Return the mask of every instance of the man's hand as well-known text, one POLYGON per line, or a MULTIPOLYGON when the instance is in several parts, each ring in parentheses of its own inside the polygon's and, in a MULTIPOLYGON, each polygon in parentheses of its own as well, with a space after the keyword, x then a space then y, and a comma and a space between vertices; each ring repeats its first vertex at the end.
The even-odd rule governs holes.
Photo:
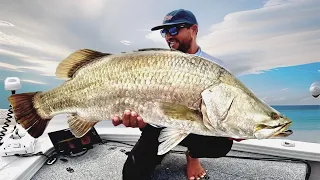
POLYGON ((146 126, 147 125, 139 115, 134 111, 129 110, 125 110, 122 116, 122 121, 119 116, 113 116, 112 118, 112 122, 114 126, 119 126, 117 125, 123 124, 127 127, 137 128, 136 127, 142 128, 146 126))

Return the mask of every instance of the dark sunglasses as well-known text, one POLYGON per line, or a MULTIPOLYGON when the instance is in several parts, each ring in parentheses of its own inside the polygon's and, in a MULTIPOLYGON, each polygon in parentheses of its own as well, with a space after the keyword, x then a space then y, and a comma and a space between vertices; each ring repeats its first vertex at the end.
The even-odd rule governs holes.
POLYGON ((180 24, 182 25, 172 26, 169 28, 165 28, 160 31, 161 34, 163 38, 165 38, 167 33, 168 33, 172 36, 173 36, 177 35, 180 29, 183 28, 189 28, 193 25, 187 24, 180 24))

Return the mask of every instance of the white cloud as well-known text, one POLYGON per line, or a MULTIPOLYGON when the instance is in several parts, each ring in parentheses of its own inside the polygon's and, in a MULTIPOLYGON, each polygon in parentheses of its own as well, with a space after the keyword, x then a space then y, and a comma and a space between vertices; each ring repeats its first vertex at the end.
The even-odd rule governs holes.
POLYGON ((157 44, 159 44, 160 47, 168 47, 168 46, 165 40, 161 35, 159 32, 160 31, 152 31, 145 36, 145 37, 150 40, 157 44))
POLYGON ((0 55, 6 55, 13 56, 24 62, 26 62, 31 64, 33 64, 29 66, 11 65, 13 64, 4 63, 0 64, 1 67, 20 72, 24 72, 23 69, 27 69, 37 71, 42 73, 39 75, 48 76, 55 76, 56 67, 58 66, 59 62, 41 59, 40 59, 37 57, 33 57, 20 53, 18 53, 6 50, 0 49, 0 55))
POLYGON ((4 68, 8 70, 19 72, 23 72, 22 69, 21 71, 19 66, 16 66, 11 64, 0 62, 0 67, 4 68))
POLYGON ((69 18, 69 17, 80 18, 78 17, 85 18, 95 18, 102 14, 106 11, 107 3, 109 3, 109 0, 89 0, 91 1, 83 0, 70 0, 66 1, 62 0, 55 0, 57 1, 41 2, 37 2, 44 5, 45 5, 49 7, 51 6, 56 7, 60 7, 59 12, 57 15, 57 10, 54 8, 46 8, 46 12, 50 13, 56 16, 62 16, 69 18))
MULTIPOLYGON (((20 82, 23 82, 35 84, 40 84, 45 85, 48 84, 40 81, 27 79, 20 79, 20 82)), ((2 80, 3 82, 4 78, 0 78, 0 80, 2 80)))
POLYGON ((46 83, 38 81, 32 80, 22 79, 24 80, 20 80, 20 81, 34 84, 41 84, 45 85, 46 83))
POLYGON ((127 40, 121 40, 120 42, 125 45, 131 45, 131 42, 127 40))
POLYGON ((22 57, 26 57, 26 55, 24 55, 24 54, 11 51, 3 49, 0 49, 0 54, 8 56, 22 57))
POLYGON ((228 14, 221 23, 212 26, 212 32, 199 38, 199 43, 206 52, 224 61, 235 74, 252 73, 274 68, 279 67, 290 66, 315 62, 319 62, 320 50, 319 52, 320 42, 320 22, 315 20, 320 19, 320 1, 314 0, 306 0, 300 1, 296 0, 276 1, 272 0, 267 2, 265 7, 259 9, 228 14))
POLYGON ((22 1, 18 3, 8 1, 4 3, 7 8, 7 12, 0 12, 0 17, 6 17, 0 21, 0 26, 5 26, 0 31, 0 56, 5 57, 12 56, 24 62, 30 63, 30 65, 13 64, 9 62, 2 68, 10 67, 10 70, 19 70, 20 72, 28 69, 34 71, 41 73, 38 75, 51 76, 55 76, 56 67, 61 61, 73 52, 81 48, 90 48, 90 42, 96 48, 97 46, 104 47, 108 47, 95 42, 100 39, 86 33, 92 24, 93 34, 101 29, 98 26, 101 18, 110 7, 107 7, 109 0, 94 0, 89 2, 85 0, 72 0, 68 1, 58 0, 49 2, 37 1, 31 3, 27 1, 22 1))
POLYGON ((14 25, 6 21, 0 20, 0 26, 14 26, 14 25))
POLYGON ((271 96, 262 98, 261 99, 268 104, 272 105, 277 104, 282 101, 286 100, 288 98, 284 97, 278 97, 274 96, 271 96))
POLYGON ((282 89, 282 91, 290 90, 288 89, 290 88, 286 88, 282 89))
POLYGON ((264 5, 264 7, 269 7, 273 6, 282 5, 290 2, 290 3, 302 1, 304 0, 271 0, 267 1, 264 5))
POLYGON ((11 49, 15 49, 15 51, 19 51, 20 50, 16 48, 29 48, 34 51, 29 53, 36 53, 38 52, 45 53, 51 56, 60 57, 60 58, 65 57, 71 53, 72 51, 68 48, 67 48, 62 45, 54 45, 49 43, 45 41, 34 39, 32 37, 26 38, 21 38, 13 35, 9 35, 4 33, 0 31, 0 45, 2 44, 11 47, 11 49))
POLYGON ((18 37, 16 37, 12 35, 8 35, 0 31, 0 44, 14 46, 19 46, 31 48, 39 50, 41 50, 43 49, 39 46, 25 40, 18 37))
POLYGON ((313 98, 310 93, 309 91, 302 91, 290 92, 282 91, 282 93, 280 92, 274 94, 270 94, 266 96, 257 96, 260 98, 268 104, 273 105, 299 105, 312 104, 317 105, 319 104, 319 100, 317 98, 313 98))
POLYGON ((27 72, 24 70, 31 70, 40 72, 40 74, 38 75, 45 76, 55 76, 55 69, 51 67, 50 66, 50 65, 31 66, 22 66, 14 65, 6 63, 0 62, 0 67, 5 68, 3 69, 19 72, 27 72))

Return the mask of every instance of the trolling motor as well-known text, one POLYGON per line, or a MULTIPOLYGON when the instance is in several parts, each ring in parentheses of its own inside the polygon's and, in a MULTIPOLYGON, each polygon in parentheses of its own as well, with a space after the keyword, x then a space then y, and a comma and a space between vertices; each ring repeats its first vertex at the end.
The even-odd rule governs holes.
MULTIPOLYGON (((12 106, 10 104, 6 120, 3 127, 2 126, 2 131, 0 131, 0 143, 2 139, 2 144, 0 147, 0 155, 3 156, 9 156, 13 155, 22 154, 33 153, 35 149, 35 145, 36 139, 35 139, 27 133, 25 129, 15 122, 15 125, 12 132, 6 134, 4 133, 8 131, 9 123, 10 123, 13 116, 12 106)), ((7 77, 5 80, 5 90, 11 91, 12 94, 16 94, 14 93, 21 88, 20 79, 16 77, 7 77)))

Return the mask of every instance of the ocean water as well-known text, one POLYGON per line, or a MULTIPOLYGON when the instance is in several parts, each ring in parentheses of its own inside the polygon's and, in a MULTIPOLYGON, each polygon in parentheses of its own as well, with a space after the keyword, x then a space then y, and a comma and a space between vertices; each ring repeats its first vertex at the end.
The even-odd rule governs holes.
POLYGON ((289 106, 271 106, 286 116, 290 118, 293 122, 292 126, 291 127, 292 130, 319 130, 320 132, 320 105, 293 105, 289 106))
POLYGON ((293 105, 289 106, 271 106, 274 108, 291 119, 292 119, 293 123, 290 129, 293 130, 293 134, 288 137, 284 138, 291 140, 308 142, 313 143, 320 143, 320 105, 293 105))

